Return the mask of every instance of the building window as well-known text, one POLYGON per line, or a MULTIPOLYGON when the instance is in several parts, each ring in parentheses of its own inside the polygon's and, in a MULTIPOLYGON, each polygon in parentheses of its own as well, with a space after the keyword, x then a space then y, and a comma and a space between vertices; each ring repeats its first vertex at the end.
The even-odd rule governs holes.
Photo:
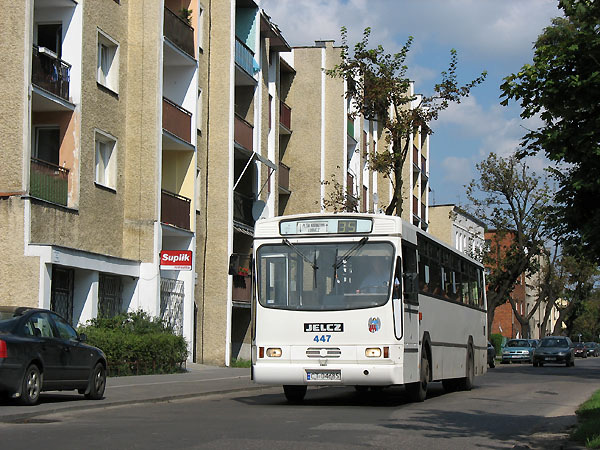
POLYGON ((119 47, 118 43, 102 32, 98 29, 98 49, 97 72, 97 79, 98 83, 116 93, 118 92, 118 77, 119 55, 119 47))
POLYGON ((197 168, 196 171, 196 196, 195 207, 196 211, 200 211, 201 199, 201 172, 199 168, 197 168))
POLYGON ((43 127, 37 127, 34 129, 35 135, 33 152, 32 156, 36 159, 44 161, 55 165, 59 165, 60 133, 60 128, 56 126, 45 126, 43 127))
POLYGON ((113 137, 101 132, 97 131, 95 139, 96 154, 95 159, 95 182, 100 185, 113 189, 116 189, 116 139, 113 137))
POLYGON ((204 10, 203 6, 199 4, 198 7, 198 31, 197 29, 198 46, 200 50, 203 49, 203 44, 204 22, 204 10))
POLYGON ((202 122, 203 118, 202 111, 203 106, 202 101, 202 90, 198 89, 197 103, 196 108, 196 117, 197 129, 198 131, 202 131, 202 122))

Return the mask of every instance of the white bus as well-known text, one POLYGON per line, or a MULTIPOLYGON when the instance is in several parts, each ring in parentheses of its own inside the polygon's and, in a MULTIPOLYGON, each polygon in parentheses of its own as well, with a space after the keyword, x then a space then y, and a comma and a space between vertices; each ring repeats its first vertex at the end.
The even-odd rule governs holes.
POLYGON ((361 391, 395 385, 404 385, 411 399, 419 402, 426 398, 428 382, 441 380, 447 390, 471 390, 475 376, 486 372, 487 324, 483 266, 414 226, 394 216, 349 213, 331 215, 319 214, 286 216, 259 220, 255 227, 254 258, 255 293, 253 305, 252 376, 256 383, 283 386, 286 398, 293 402, 301 401, 310 385, 350 385, 361 391))

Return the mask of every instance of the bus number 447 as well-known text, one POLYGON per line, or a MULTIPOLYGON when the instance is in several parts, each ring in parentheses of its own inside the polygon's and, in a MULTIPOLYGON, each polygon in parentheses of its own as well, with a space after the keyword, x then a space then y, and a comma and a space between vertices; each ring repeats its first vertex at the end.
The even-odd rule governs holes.
POLYGON ((331 335, 316 335, 313 340, 315 342, 330 342, 331 335))

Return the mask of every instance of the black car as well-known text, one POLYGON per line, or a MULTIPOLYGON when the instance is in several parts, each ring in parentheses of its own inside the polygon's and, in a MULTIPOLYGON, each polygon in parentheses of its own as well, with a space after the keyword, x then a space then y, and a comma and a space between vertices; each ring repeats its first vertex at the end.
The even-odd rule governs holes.
POLYGON ((488 365, 490 368, 494 368, 495 366, 496 351, 494 346, 489 342, 488 341, 487 352, 487 361, 488 365))
POLYGON ((102 399, 106 383, 106 357, 100 349, 83 343, 85 335, 79 335, 62 317, 48 310, 22 307, 0 307, 0 392, 18 399, 23 404, 32 405, 38 402, 41 391, 56 390, 72 390, 76 389, 88 399, 102 399))
POLYGON ((545 364, 565 364, 567 367, 575 365, 575 359, 572 341, 568 337, 558 336, 549 336, 540 340, 538 347, 534 350, 533 363, 534 367, 542 366, 545 364))
POLYGON ((574 354, 576 357, 580 357, 587 358, 588 356, 588 348, 585 343, 579 342, 574 344, 574 354))
POLYGON ((588 350, 588 356, 596 357, 599 356, 600 350, 598 343, 594 342, 586 342, 585 344, 588 350))

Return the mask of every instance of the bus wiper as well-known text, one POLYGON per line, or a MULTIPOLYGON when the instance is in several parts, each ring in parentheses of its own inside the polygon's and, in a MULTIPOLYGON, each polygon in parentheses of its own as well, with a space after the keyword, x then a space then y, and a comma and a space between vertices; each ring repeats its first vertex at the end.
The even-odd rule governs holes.
POLYGON ((336 271, 341 265, 342 265, 344 261, 346 261, 357 251, 363 246, 366 244, 369 238, 368 237, 364 237, 345 253, 345 254, 338 258, 337 257, 333 266, 336 271))
POLYGON ((283 239, 283 243, 291 248, 304 259, 304 261, 311 265, 314 271, 318 270, 318 266, 316 265, 316 261, 314 262, 312 261, 299 250, 298 247, 293 244, 287 239, 283 239))

